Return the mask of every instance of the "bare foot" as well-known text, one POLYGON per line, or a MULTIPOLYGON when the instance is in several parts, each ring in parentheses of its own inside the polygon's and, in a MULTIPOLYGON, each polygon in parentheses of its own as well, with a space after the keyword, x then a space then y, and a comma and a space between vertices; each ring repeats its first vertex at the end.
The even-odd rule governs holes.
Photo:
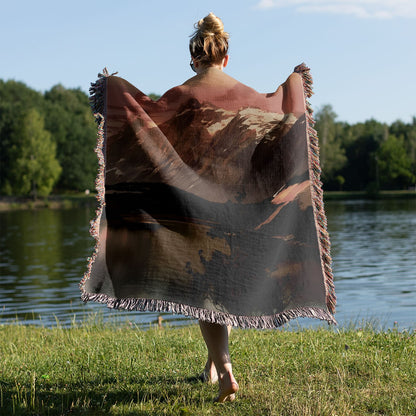
POLYGON ((222 403, 235 400, 235 393, 238 391, 239 387, 232 373, 228 372, 223 375, 219 380, 219 387, 220 387, 218 396, 215 400, 215 402, 222 403))
POLYGON ((218 382, 218 376, 217 371, 213 362, 209 357, 203 371, 200 376, 200 378, 203 382, 207 382, 211 384, 214 384, 218 382))

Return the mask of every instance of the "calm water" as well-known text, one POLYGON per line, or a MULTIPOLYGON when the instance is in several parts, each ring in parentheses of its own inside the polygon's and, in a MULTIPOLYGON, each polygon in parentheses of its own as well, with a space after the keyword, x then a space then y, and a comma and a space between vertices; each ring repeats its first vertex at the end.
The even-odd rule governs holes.
MULTIPOLYGON (((74 321, 82 321, 93 312, 102 313, 105 319, 114 319, 123 323, 132 321, 145 326, 157 320, 157 314, 110 311, 105 306, 91 303, 84 305, 79 298, 78 284, 86 268, 86 258, 91 255, 94 242, 88 232, 90 219, 94 216, 94 207, 86 207, 78 209, 59 210, 18 211, 0 213, 0 324, 18 320, 48 326, 56 325, 57 319, 64 327, 74 321)), ((352 201, 328 201, 326 206, 332 249, 338 304, 336 318, 341 326, 366 320, 377 321, 383 329, 391 328, 395 325, 404 329, 416 327, 416 200, 384 200, 380 201, 356 200, 352 201)), ((173 325, 189 323, 189 319, 168 314, 163 317, 173 325)), ((300 319, 300 325, 310 325, 314 320, 300 319)))

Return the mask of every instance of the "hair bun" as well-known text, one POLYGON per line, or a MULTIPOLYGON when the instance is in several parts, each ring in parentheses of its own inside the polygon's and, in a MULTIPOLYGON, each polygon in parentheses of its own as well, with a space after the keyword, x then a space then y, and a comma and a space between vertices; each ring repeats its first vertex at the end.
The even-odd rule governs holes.
POLYGON ((211 12, 210 14, 197 22, 194 26, 196 30, 191 37, 189 45, 190 54, 193 58, 197 58, 201 63, 205 65, 220 64, 226 55, 227 55, 229 34, 224 31, 224 26, 222 20, 211 12))
POLYGON ((204 37, 205 36, 222 35, 224 32, 224 27, 223 23, 219 17, 215 16, 212 12, 202 19, 199 20, 196 27, 204 37))

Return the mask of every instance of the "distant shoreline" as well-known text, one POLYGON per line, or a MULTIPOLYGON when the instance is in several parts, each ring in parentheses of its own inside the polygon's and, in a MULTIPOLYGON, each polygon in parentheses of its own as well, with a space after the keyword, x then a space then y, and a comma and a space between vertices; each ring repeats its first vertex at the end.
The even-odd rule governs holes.
MULTIPOLYGON (((83 193, 81 194, 61 194, 53 195, 35 200, 29 197, 13 196, 0 196, 0 212, 20 210, 25 210, 42 209, 46 208, 51 209, 69 209, 89 205, 95 206, 98 204, 96 200, 96 194, 92 193, 87 195, 83 193)), ((376 194, 370 194, 364 191, 351 191, 347 192, 341 191, 329 191, 324 193, 324 201, 363 199, 377 200, 382 199, 416 199, 416 191, 403 191, 382 191, 376 194)))
POLYGON ((89 205, 93 206, 97 205, 96 194, 92 193, 87 195, 83 193, 81 194, 67 194, 51 195, 47 197, 41 197, 35 200, 29 197, 15 196, 0 196, 0 212, 20 210, 31 210, 48 208, 49 209, 69 209, 89 205))
POLYGON ((395 199, 416 199, 416 191, 406 190, 398 190, 394 191, 381 191, 377 193, 369 193, 365 191, 330 191, 324 192, 324 201, 337 200, 367 199, 370 200, 395 199))

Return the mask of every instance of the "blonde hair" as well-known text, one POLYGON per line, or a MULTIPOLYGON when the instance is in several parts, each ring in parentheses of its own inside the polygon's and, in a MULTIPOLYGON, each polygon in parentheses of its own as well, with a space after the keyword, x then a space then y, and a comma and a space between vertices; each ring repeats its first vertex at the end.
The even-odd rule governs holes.
POLYGON ((194 25, 196 30, 191 37, 189 45, 190 53, 192 57, 198 60, 203 64, 220 64, 228 52, 228 44, 229 34, 224 31, 224 26, 222 20, 211 12, 211 13, 199 21, 194 25))

